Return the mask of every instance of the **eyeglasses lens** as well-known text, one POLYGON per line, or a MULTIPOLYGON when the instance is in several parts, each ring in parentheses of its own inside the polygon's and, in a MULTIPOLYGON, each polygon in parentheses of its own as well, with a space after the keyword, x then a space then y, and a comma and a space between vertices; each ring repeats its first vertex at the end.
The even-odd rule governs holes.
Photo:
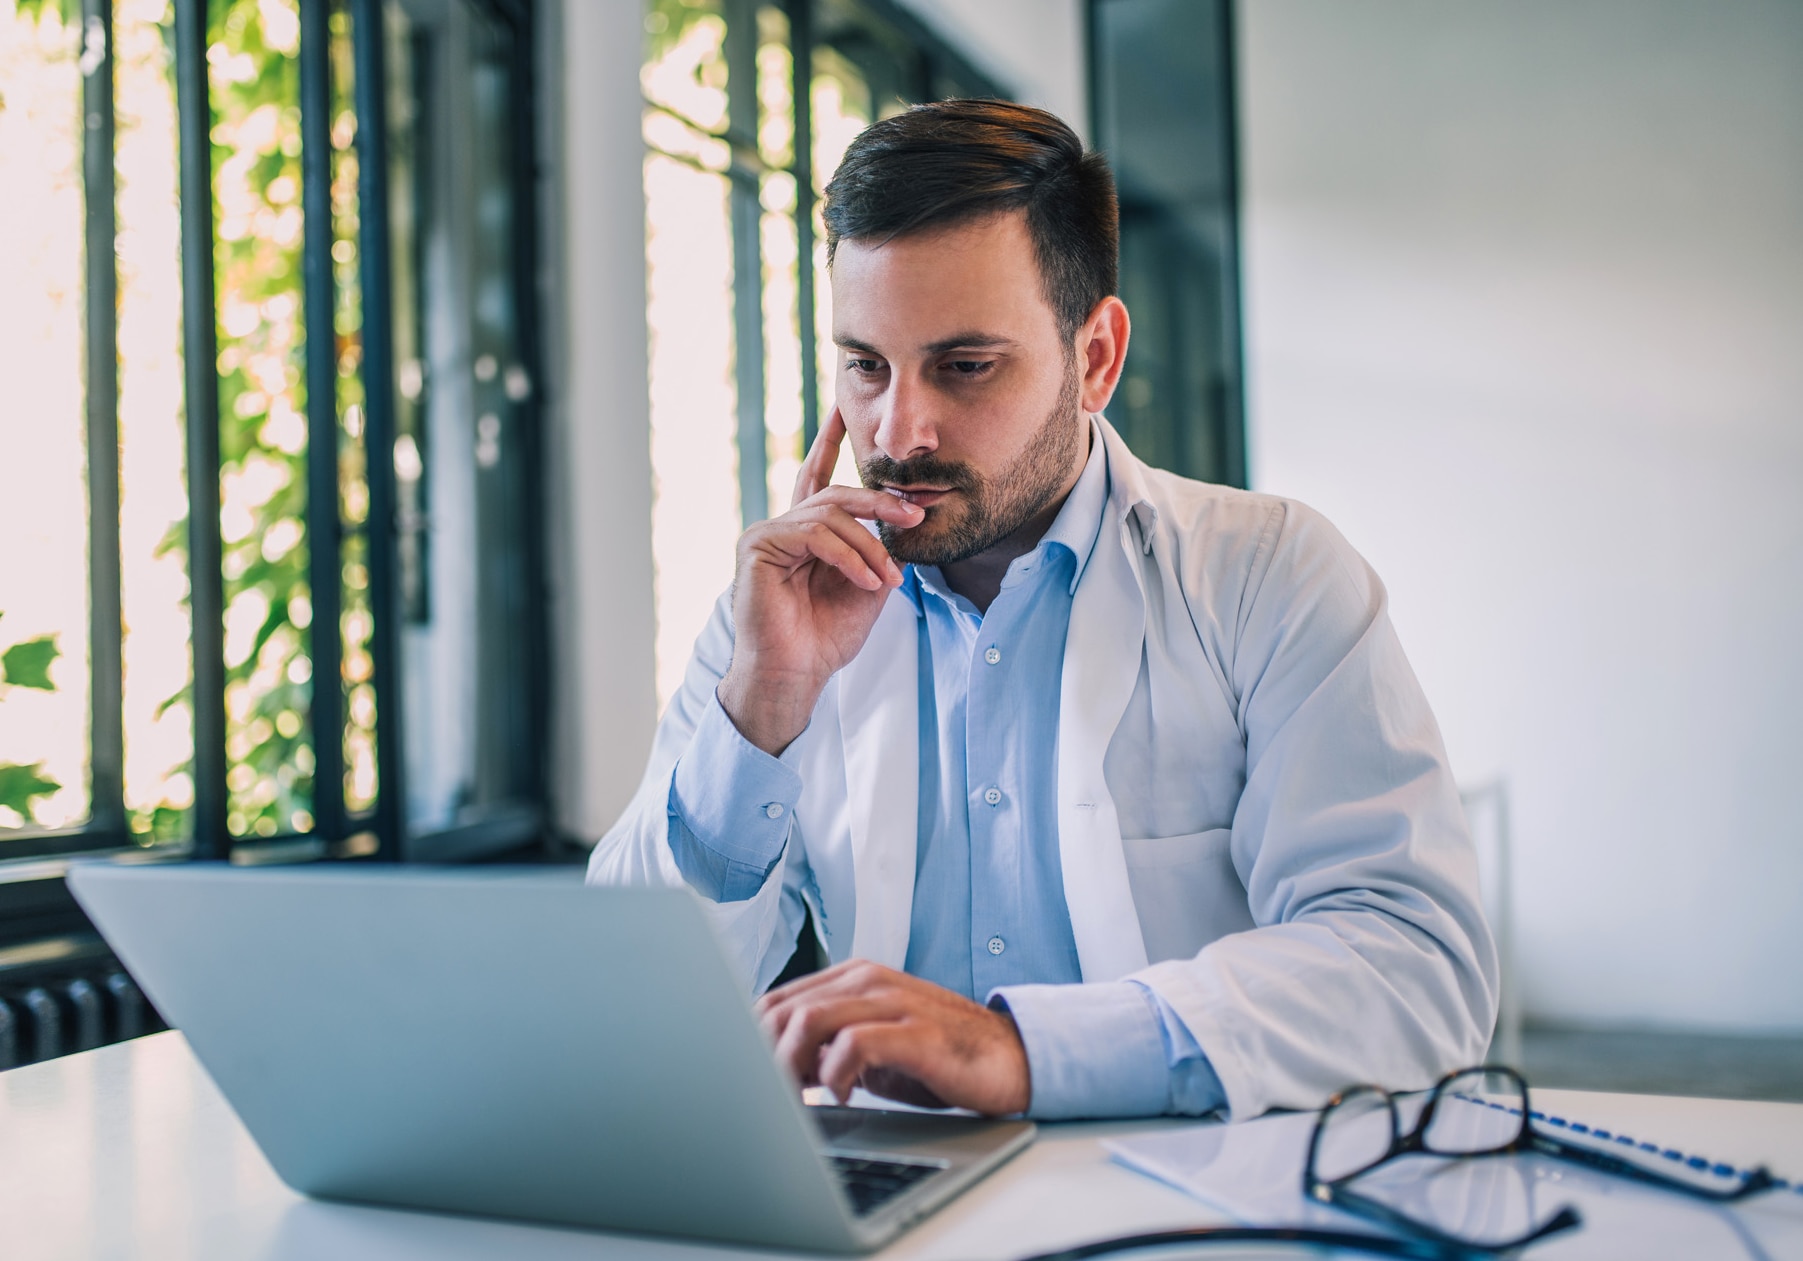
POLYGON ((1508 1146, 1520 1136, 1526 1124, 1525 1096, 1519 1079, 1507 1073, 1476 1069, 1454 1078, 1441 1088, 1431 1118, 1421 1138, 1425 1150, 1444 1155, 1465 1155, 1494 1151, 1508 1146))
MULTIPOLYGON (((1537 1204, 1539 1184, 1533 1166, 1513 1160, 1450 1159, 1415 1154, 1385 1164, 1356 1182, 1359 1193, 1441 1233, 1487 1246, 1497 1246, 1534 1230, 1561 1201, 1549 1206, 1537 1204)), ((1557 1197, 1560 1188, 1553 1186, 1545 1193, 1557 1197)))
POLYGON ((1316 1176, 1327 1182, 1337 1181, 1362 1171, 1383 1160, 1389 1153, 1395 1141, 1395 1117, 1388 1096, 1373 1090, 1359 1090, 1348 1094, 1328 1109, 1321 1122, 1315 1165, 1316 1176))

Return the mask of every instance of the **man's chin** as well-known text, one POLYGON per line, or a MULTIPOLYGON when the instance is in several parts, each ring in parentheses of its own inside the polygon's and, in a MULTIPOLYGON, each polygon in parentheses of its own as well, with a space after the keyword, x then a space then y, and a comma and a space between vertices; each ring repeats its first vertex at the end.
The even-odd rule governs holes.
POLYGON ((928 566, 943 566, 965 558, 970 553, 960 546, 961 540, 956 529, 934 521, 934 510, 929 510, 927 517, 919 526, 903 529, 882 522, 879 527, 879 536, 886 549, 898 563, 928 566))

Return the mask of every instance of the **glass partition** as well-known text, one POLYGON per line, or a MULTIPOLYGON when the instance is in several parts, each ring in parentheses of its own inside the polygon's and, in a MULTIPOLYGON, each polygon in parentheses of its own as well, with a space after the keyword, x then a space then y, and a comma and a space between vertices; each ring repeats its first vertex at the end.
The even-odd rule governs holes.
MULTIPOLYGON (((835 371, 820 195, 851 139, 869 122, 918 102, 954 95, 995 96, 999 91, 902 9, 881 0, 795 0, 779 5, 747 0, 650 0, 645 11, 644 116, 657 633, 656 680, 660 706, 678 688, 696 636, 731 579, 735 539, 747 524, 787 510, 802 455, 830 406, 835 371)), ((848 448, 841 456, 840 478, 855 480, 848 448)))
POLYGON ((1245 486, 1246 472, 1241 374, 1231 0, 1091 0, 1092 107, 1097 145, 1107 154, 1118 182, 1121 221, 1120 290, 1133 320, 1132 346, 1123 378, 1108 415, 1136 454, 1153 464, 1194 478, 1245 486))

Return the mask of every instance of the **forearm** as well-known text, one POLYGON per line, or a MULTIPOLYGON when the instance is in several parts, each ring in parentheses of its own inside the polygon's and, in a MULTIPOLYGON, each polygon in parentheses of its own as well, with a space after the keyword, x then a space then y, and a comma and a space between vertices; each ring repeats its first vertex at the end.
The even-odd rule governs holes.
POLYGON ((1010 1012, 1026 1050, 1031 1080, 1029 1115, 1042 1119, 1151 1116, 1166 1114, 1201 1115, 1216 1110, 1224 1101, 1216 1075, 1202 1047, 1175 1012, 1144 985, 1129 981, 1076 985, 1035 985, 1004 987, 990 996, 990 1005, 1010 1012))
POLYGON ((1368 1082, 1396 1090, 1425 1088, 1446 1071, 1480 1061, 1489 1037, 1489 996, 1482 972, 1427 933, 1374 909, 1330 909, 1221 940, 1193 959, 1162 962, 1134 975, 1177 1012, 1209 1052, 1233 1120, 1247 1119, 1273 1108, 1314 1108, 1348 1085, 1368 1082))
POLYGON ((704 711, 691 743, 675 767, 667 805, 668 843, 677 866, 688 884, 703 896, 718 902, 742 901, 761 890, 784 851, 803 783, 796 772, 745 739, 717 700, 704 711))

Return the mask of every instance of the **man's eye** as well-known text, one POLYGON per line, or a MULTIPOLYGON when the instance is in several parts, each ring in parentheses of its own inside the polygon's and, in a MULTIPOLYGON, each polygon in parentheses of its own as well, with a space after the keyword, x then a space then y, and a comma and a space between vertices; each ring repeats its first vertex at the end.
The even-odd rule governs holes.
POLYGON ((878 370, 880 364, 877 360, 869 358, 852 358, 847 360, 847 367, 854 371, 866 374, 873 373, 878 370))
POLYGON ((988 373, 994 366, 994 361, 950 361, 947 365, 955 374, 966 377, 979 377, 988 373))

